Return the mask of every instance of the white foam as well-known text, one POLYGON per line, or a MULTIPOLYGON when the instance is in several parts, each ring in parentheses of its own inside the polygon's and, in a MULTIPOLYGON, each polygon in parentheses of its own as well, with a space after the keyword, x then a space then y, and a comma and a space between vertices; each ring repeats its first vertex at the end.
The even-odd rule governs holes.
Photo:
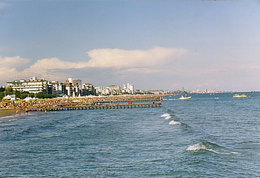
POLYGON ((164 118, 167 120, 173 117, 168 113, 165 113, 160 116, 164 118))
POLYGON ((171 116, 169 115, 170 116, 166 116, 165 119, 167 120, 171 119, 171 116))
POLYGON ((169 125, 180 125, 181 123, 182 122, 172 120, 172 121, 169 122, 169 125))
POLYGON ((226 155, 237 154, 241 154, 237 152, 232 152, 225 150, 220 151, 212 149, 210 149, 206 148, 205 150, 218 154, 226 155))
POLYGON ((162 114, 161 117, 165 117, 163 118, 168 117, 171 115, 168 113, 164 113, 166 114, 162 114))
POLYGON ((232 152, 227 150, 221 149, 222 150, 207 148, 204 144, 200 143, 197 143, 199 144, 192 145, 186 148, 187 151, 197 151, 204 150, 218 154, 223 154, 227 155, 234 154, 241 154, 237 152, 232 152))
POLYGON ((186 150, 189 151, 198 151, 204 149, 205 150, 206 149, 205 145, 204 145, 200 143, 198 144, 192 145, 187 148, 186 150))
POLYGON ((190 151, 196 151, 205 150, 218 154, 219 154, 221 153, 217 151, 212 149, 207 148, 206 146, 200 143, 198 144, 197 144, 190 146, 185 150, 190 151))

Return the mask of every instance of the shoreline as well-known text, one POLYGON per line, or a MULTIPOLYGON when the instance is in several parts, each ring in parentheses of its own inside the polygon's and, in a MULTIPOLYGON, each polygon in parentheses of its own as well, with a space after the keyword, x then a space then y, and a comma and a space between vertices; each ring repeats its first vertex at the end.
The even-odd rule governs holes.
POLYGON ((2 117, 11 116, 17 114, 17 110, 13 109, 0 109, 0 119, 2 117))
POLYGON ((161 105, 161 102, 154 102, 157 101, 161 101, 163 95, 123 95, 116 95, 118 96, 113 96, 97 97, 99 96, 91 97, 64 98, 43 99, 39 99, 27 101, 21 100, 12 102, 10 101, 4 102, 0 102, 0 117, 10 116, 13 115, 24 112, 39 111, 44 111, 73 110, 80 110, 84 109, 89 110, 94 109, 125 108, 148 107, 156 107, 161 105), (147 102, 145 103, 142 102, 147 102))

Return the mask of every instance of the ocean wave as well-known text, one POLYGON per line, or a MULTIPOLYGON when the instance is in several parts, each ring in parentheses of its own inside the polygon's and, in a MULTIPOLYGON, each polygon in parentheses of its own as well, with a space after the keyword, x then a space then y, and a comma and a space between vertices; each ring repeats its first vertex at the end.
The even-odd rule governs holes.
POLYGON ((182 123, 178 121, 173 120, 169 122, 169 125, 181 125, 182 123))
POLYGON ((162 117, 167 117, 171 115, 169 113, 165 113, 160 116, 162 117))
POLYGON ((173 111, 169 110, 167 110, 167 112, 161 115, 161 117, 167 119, 165 120, 170 120, 169 123, 169 125, 181 125, 183 129, 187 130, 191 130, 191 127, 187 124, 183 122, 179 121, 179 119, 174 115, 173 111))
POLYGON ((191 151, 195 152, 202 151, 206 151, 211 152, 217 154, 222 154, 229 155, 236 154, 240 154, 240 153, 232 151, 231 151, 228 149, 224 147, 220 146, 217 144, 205 141, 205 142, 198 143, 190 146, 186 148, 187 151, 191 151))
POLYGON ((171 119, 172 117, 169 113, 165 113, 160 116, 164 118, 167 120, 171 119))

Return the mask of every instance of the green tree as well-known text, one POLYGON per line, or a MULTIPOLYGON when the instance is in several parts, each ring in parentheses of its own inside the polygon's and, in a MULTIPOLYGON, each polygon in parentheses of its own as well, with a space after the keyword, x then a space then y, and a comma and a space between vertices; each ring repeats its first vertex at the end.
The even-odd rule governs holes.
POLYGON ((5 88, 6 94, 13 94, 13 88, 11 86, 8 86, 5 88))
POLYGON ((4 87, 0 87, 0 92, 4 92, 5 90, 5 88, 4 87))

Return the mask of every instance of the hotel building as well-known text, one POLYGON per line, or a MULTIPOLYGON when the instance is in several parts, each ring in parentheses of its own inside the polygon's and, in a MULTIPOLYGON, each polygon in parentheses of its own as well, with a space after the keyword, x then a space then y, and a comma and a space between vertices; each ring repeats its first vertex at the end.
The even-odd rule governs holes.
POLYGON ((48 93, 48 81, 43 79, 38 79, 35 77, 32 78, 28 80, 18 80, 11 82, 7 82, 7 86, 9 86, 13 88, 13 90, 17 91, 33 93, 40 93, 38 92, 48 93))

